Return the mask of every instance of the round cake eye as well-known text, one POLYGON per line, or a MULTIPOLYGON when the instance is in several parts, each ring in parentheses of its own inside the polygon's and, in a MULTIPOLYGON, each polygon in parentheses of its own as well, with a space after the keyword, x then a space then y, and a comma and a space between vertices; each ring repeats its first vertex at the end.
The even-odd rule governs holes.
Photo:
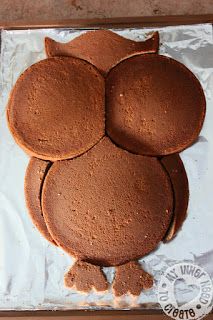
POLYGON ((199 81, 184 65, 168 57, 157 55, 159 44, 159 35, 157 31, 150 38, 142 42, 136 42, 122 37, 108 30, 98 30, 85 33, 67 43, 59 43, 49 38, 45 38, 45 47, 48 59, 36 63, 27 69, 17 81, 12 91, 7 108, 8 126, 16 142, 32 157, 27 168, 25 178, 25 197, 28 210, 34 224, 46 239, 76 258, 76 262, 65 275, 65 283, 67 287, 87 292, 94 288, 98 291, 108 290, 108 282, 101 267, 115 266, 116 273, 112 285, 113 293, 118 296, 128 293, 136 295, 153 285, 153 277, 141 268, 137 260, 154 250, 162 240, 166 242, 172 239, 180 228, 186 216, 189 197, 188 181, 184 166, 178 153, 195 142, 203 125, 206 109, 205 96, 199 81))
POLYGON ((104 119, 105 107, 105 87, 104 80, 102 76, 95 67, 84 61, 79 59, 68 57, 57 57, 40 61, 27 69, 17 81, 13 89, 8 103, 7 114, 9 127, 14 138, 19 145, 30 155, 41 159, 55 161, 75 157, 85 152, 98 142, 103 137, 105 130, 105 123, 104 119))
POLYGON ((152 54, 146 54, 130 58, 122 62, 113 68, 108 75, 106 81, 106 123, 108 135, 119 145, 124 148, 137 154, 156 156, 166 155, 182 151, 196 141, 202 127, 205 115, 205 97, 203 91, 199 82, 193 74, 182 64, 168 57, 152 54), (120 94, 125 92, 125 98, 120 94))

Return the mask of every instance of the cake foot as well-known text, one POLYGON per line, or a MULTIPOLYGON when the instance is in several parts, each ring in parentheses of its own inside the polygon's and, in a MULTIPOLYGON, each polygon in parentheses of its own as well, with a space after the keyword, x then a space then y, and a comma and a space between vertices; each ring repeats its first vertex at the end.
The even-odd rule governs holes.
POLYGON ((150 289, 153 285, 153 277, 148 273, 143 270, 138 262, 133 261, 126 264, 116 267, 116 273, 115 278, 113 284, 113 289, 114 293, 116 296, 120 296, 129 293, 135 296, 141 295, 140 294, 142 290, 150 289))
POLYGON ((85 292, 89 292, 93 287, 96 291, 104 291, 108 289, 108 284, 107 280, 100 267, 81 261, 77 261, 70 269, 65 275, 64 280, 65 286, 68 288, 75 288, 79 291, 85 292))

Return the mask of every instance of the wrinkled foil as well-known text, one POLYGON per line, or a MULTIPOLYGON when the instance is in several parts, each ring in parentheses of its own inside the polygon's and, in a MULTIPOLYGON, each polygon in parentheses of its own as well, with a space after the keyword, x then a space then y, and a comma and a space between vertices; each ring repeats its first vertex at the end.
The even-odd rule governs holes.
MULTIPOLYGON (((205 92, 207 103, 207 112, 205 122, 198 141, 191 147, 180 154, 185 165, 189 180, 190 192, 190 199, 187 218, 176 238, 168 244, 161 243, 154 252, 141 259, 142 266, 155 277, 155 284, 152 289, 142 293, 137 299, 127 295, 116 300, 110 290, 104 293, 96 293, 92 291, 88 294, 83 294, 76 291, 66 289, 63 284, 64 275, 74 260, 59 248, 52 245, 45 240, 33 225, 28 215, 24 199, 24 180, 25 170, 29 160, 28 156, 17 146, 8 130, 5 110, 10 90, 18 77, 28 66, 40 60, 45 58, 44 43, 44 37, 48 36, 62 42, 67 42, 86 30, 61 29, 2 31, 0 102, 0 245, 0 310, 42 310, 98 308, 159 308, 157 301, 157 283, 162 273, 168 267, 177 262, 187 261, 195 263, 204 268, 213 279, 213 205, 212 197, 213 175, 213 53, 212 27, 209 23, 201 25, 168 27, 158 29, 160 33, 160 53, 171 57, 185 64, 199 79, 205 92)), ((144 40, 149 33, 157 29, 124 29, 115 31, 119 34, 134 40, 144 40)), ((180 287, 177 292, 185 301, 192 292, 180 287)), ((104 268, 108 279, 111 283, 114 275, 114 268, 104 268)))

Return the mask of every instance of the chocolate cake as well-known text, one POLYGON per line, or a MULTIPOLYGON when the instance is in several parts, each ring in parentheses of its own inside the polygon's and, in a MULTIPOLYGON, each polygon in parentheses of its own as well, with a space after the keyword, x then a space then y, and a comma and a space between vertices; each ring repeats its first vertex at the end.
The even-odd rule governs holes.
POLYGON ((25 177, 25 190, 26 204, 33 223, 47 240, 59 246, 77 260, 65 275, 65 286, 89 293, 91 289, 102 291, 108 290, 107 280, 100 267, 115 266, 116 270, 112 288, 115 295, 120 296, 128 293, 136 296, 153 285, 153 277, 141 268, 137 260, 156 249, 161 241, 167 242, 176 235, 186 217, 189 194, 187 175, 181 159, 177 153, 192 145, 196 140, 202 127, 206 110, 205 97, 200 83, 190 70, 177 61, 165 56, 157 55, 159 44, 159 35, 156 31, 152 37, 143 42, 138 42, 126 39, 108 30, 98 30, 85 33, 67 43, 59 43, 49 38, 45 38, 45 47, 48 58, 32 65, 18 79, 11 93, 7 109, 7 115, 9 128, 16 142, 31 156, 36 157, 30 160, 25 177))

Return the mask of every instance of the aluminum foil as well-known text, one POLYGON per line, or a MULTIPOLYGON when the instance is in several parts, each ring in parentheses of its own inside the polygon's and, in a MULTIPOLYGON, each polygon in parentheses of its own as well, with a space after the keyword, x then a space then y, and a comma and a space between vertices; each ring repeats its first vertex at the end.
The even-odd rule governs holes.
MULTIPOLYGON (((203 267, 213 277, 213 205, 212 196, 213 174, 213 49, 212 28, 210 24, 159 28, 161 45, 160 53, 171 57, 185 64, 199 79, 204 89, 207 101, 207 113, 203 129, 197 142, 181 154, 184 163, 188 174, 190 189, 190 200, 187 218, 181 230, 173 241, 167 244, 162 244, 151 254, 141 259, 142 266, 155 276, 155 284, 153 289, 142 293, 139 297, 134 299, 127 295, 119 299, 114 299, 111 289, 106 293, 96 293, 92 291, 88 294, 81 294, 74 290, 65 289, 63 283, 64 274, 73 262, 72 258, 58 248, 48 243, 39 233, 33 225, 26 210, 24 198, 24 177, 29 158, 15 143, 7 128, 5 109, 9 93, 18 76, 30 65, 45 58, 44 43, 44 37, 48 36, 62 42, 67 42, 86 30, 71 30, 54 29, 2 31, 0 102, 0 244, 0 310, 72 309, 85 308, 158 308, 157 297, 157 286, 158 280, 165 268, 177 262, 188 261, 193 262, 203 267)), ((123 29, 115 31, 119 34, 134 40, 143 40, 153 29, 123 29)), ((104 268, 108 278, 111 282, 114 274, 114 268, 104 268)), ((178 288, 179 292, 184 300, 190 292, 184 289, 178 288)))

